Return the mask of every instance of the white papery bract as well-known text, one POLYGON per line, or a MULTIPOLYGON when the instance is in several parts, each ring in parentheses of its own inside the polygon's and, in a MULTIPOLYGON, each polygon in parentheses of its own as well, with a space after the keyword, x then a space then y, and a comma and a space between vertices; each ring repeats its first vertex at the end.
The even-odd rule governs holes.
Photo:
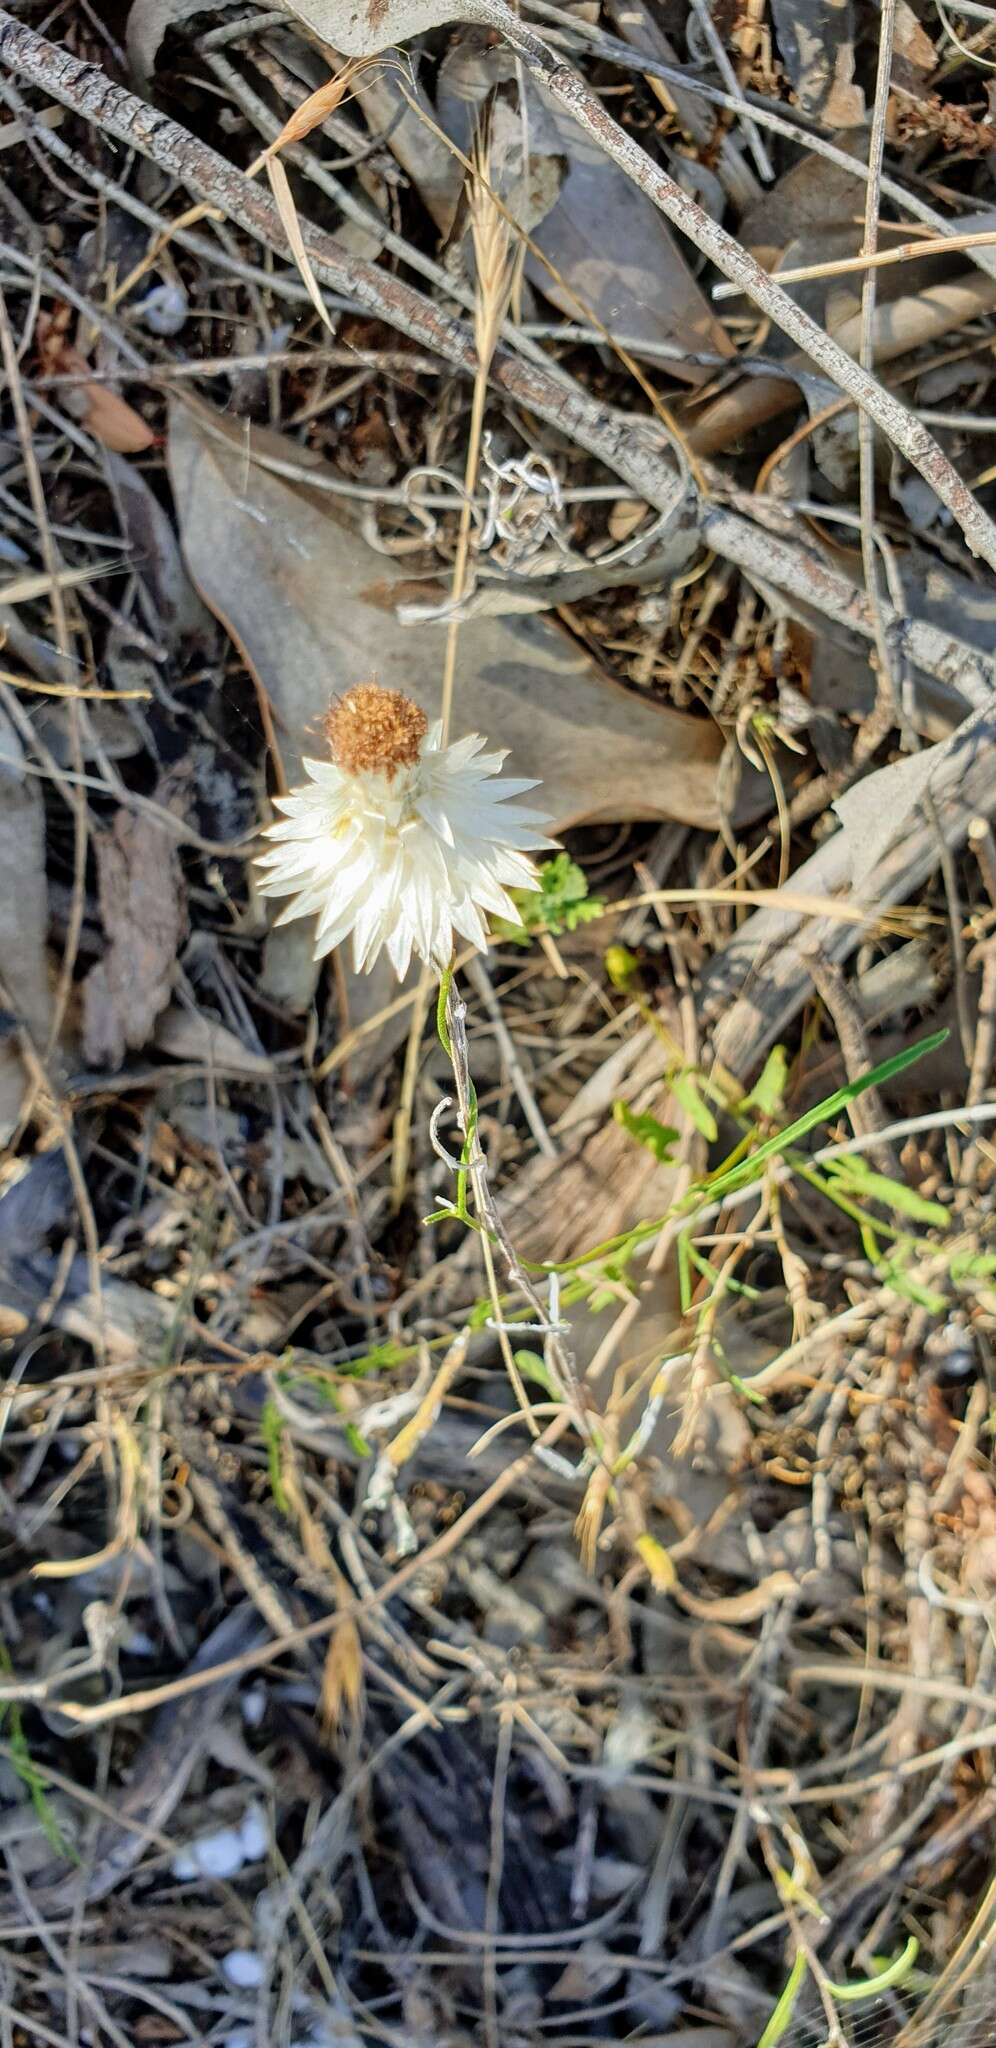
POLYGON ((505 752, 485 752, 485 740, 474 734, 444 747, 440 722, 411 739, 409 725, 401 759, 380 745, 380 729, 391 720, 390 704, 407 705, 401 696, 366 684, 345 697, 328 723, 334 753, 346 712, 355 711, 348 741, 333 761, 304 760, 309 783, 274 801, 284 816, 265 833, 276 845, 258 859, 263 894, 293 898, 276 922, 316 914, 315 958, 323 957, 352 933, 355 968, 368 971, 384 948, 399 979, 406 974, 412 954, 443 970, 450 962, 454 932, 480 949, 487 943, 483 912, 522 923, 508 890, 537 888, 539 879, 528 853, 554 844, 537 829, 546 822, 540 813, 512 801, 536 786, 535 781, 500 776, 505 752), (373 705, 373 744, 363 745, 364 698, 373 705))

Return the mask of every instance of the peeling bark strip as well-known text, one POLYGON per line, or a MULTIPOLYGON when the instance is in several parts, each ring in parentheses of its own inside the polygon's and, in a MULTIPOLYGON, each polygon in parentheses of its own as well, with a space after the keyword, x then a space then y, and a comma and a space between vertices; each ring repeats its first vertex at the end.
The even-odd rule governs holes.
MULTIPOLYGON (((165 115, 111 81, 99 67, 79 61, 0 9, 0 65, 41 89, 127 147, 137 149, 282 257, 289 257, 286 237, 273 201, 233 165, 165 115)), ((492 382, 605 463, 656 509, 677 515, 675 569, 687 559, 695 543, 692 495, 654 422, 639 420, 597 402, 571 380, 500 348, 492 361, 492 382)), ((345 255, 329 235, 302 220, 305 243, 315 271, 328 286, 387 324, 398 328, 470 376, 477 362, 472 337, 465 324, 441 312, 429 299, 373 264, 345 255)))

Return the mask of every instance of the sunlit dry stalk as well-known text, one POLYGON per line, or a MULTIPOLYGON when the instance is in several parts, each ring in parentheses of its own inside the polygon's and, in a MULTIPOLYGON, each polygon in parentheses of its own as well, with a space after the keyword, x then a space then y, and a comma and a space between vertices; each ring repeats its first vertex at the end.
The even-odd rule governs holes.
POLYGON ((595 1569, 598 1543, 613 1482, 608 1462, 601 1462, 592 1470, 574 1527, 574 1532, 583 1566, 591 1574, 595 1569))
MULTIPOLYGON (((578 292, 519 222, 515 221, 492 187, 489 198, 517 244, 518 254, 513 262, 510 304, 514 304, 527 252, 534 259, 557 286, 584 322, 597 330, 605 343, 641 390, 667 433, 676 454, 694 480, 703 498, 708 495, 707 483, 693 449, 638 360, 601 319, 596 309, 578 292)), ((474 159, 466 157, 453 140, 430 116, 421 102, 411 97, 402 83, 399 90, 415 116, 465 168, 470 176, 482 176, 480 169, 475 172, 474 159)))
POLYGON ((767 1222, 768 1198, 762 1191, 761 1206, 748 1232, 736 1242, 719 1271, 712 1292, 702 1310, 682 1403, 682 1420, 671 1450, 676 1460, 696 1452, 704 1420, 704 1411, 708 1391, 720 1378, 715 1359, 713 1344, 719 1313, 727 1293, 727 1284, 740 1260, 751 1246, 758 1230, 767 1222))
POLYGON ((281 1438, 281 1478, 290 1512, 296 1520, 304 1554, 310 1566, 325 1578, 342 1615, 331 1634, 323 1666, 318 1719, 326 1741, 349 1720, 355 1723, 364 1710, 362 1637, 354 1614, 349 1611, 352 1590, 332 1552, 322 1525, 311 1513, 301 1478, 296 1448, 289 1433, 281 1438))
MULTIPOLYGON (((278 155, 282 150, 303 140, 343 103, 347 90, 361 73, 373 66, 373 58, 348 59, 342 69, 309 95, 292 113, 278 134, 252 162, 245 175, 252 178, 265 166, 291 249, 308 292, 326 326, 330 325, 305 248, 303 233, 278 155)), ((112 307, 131 294, 144 275, 154 266, 177 233, 205 219, 224 220, 219 208, 200 201, 187 209, 157 236, 139 261, 114 288, 110 301, 112 307)))
POLYGON ((458 608, 465 591, 469 559, 472 507, 478 479, 480 452, 489 370, 514 285, 516 260, 509 221, 497 203, 490 184, 490 123, 484 120, 478 130, 471 153, 471 170, 467 183, 467 199, 476 268, 475 301, 473 319, 477 356, 464 478, 464 493, 451 586, 451 610, 443 674, 442 714, 445 740, 451 714, 459 628, 458 608))
MULTIPOLYGON (((459 632, 459 607, 466 588, 470 551, 472 508, 478 477, 489 370, 514 284, 516 265, 510 226, 491 192, 489 123, 484 121, 475 136, 467 185, 467 199, 476 265, 474 327, 477 356, 464 475, 464 490, 452 576, 441 698, 443 745, 448 738, 452 711, 459 632)), ((411 1127, 420 1048, 434 979, 428 968, 420 976, 407 1047, 399 1108, 395 1121, 392 1166, 392 1194, 395 1206, 400 1206, 409 1174, 411 1127)))

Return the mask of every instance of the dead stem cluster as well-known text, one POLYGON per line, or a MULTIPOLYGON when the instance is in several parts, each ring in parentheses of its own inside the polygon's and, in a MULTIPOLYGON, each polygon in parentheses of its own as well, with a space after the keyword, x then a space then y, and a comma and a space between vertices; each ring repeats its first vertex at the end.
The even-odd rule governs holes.
POLYGON ((996 2039, 996 1476, 995 1472, 996 628, 992 18, 982 6, 642 5, 348 5, 27 4, 0 10, 0 1009, 0 1861, 0 2043, 208 2043, 210 2048, 653 2042, 664 2048, 989 2048, 996 2039), (271 926, 252 878, 260 821, 301 782, 329 703, 339 766, 411 770, 430 730, 482 734, 542 790, 561 845, 487 947, 403 982, 271 926), (381 727, 364 753, 341 710, 372 677, 381 727))

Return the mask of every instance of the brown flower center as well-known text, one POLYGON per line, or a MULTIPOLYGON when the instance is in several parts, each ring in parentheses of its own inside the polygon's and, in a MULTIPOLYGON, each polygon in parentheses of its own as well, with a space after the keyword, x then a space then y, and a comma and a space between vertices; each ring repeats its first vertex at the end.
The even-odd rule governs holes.
POLYGON ((358 685, 331 703, 323 726, 335 764, 348 773, 381 772, 391 779, 398 768, 416 764, 429 725, 421 707, 398 691, 387 690, 372 682, 358 685))

